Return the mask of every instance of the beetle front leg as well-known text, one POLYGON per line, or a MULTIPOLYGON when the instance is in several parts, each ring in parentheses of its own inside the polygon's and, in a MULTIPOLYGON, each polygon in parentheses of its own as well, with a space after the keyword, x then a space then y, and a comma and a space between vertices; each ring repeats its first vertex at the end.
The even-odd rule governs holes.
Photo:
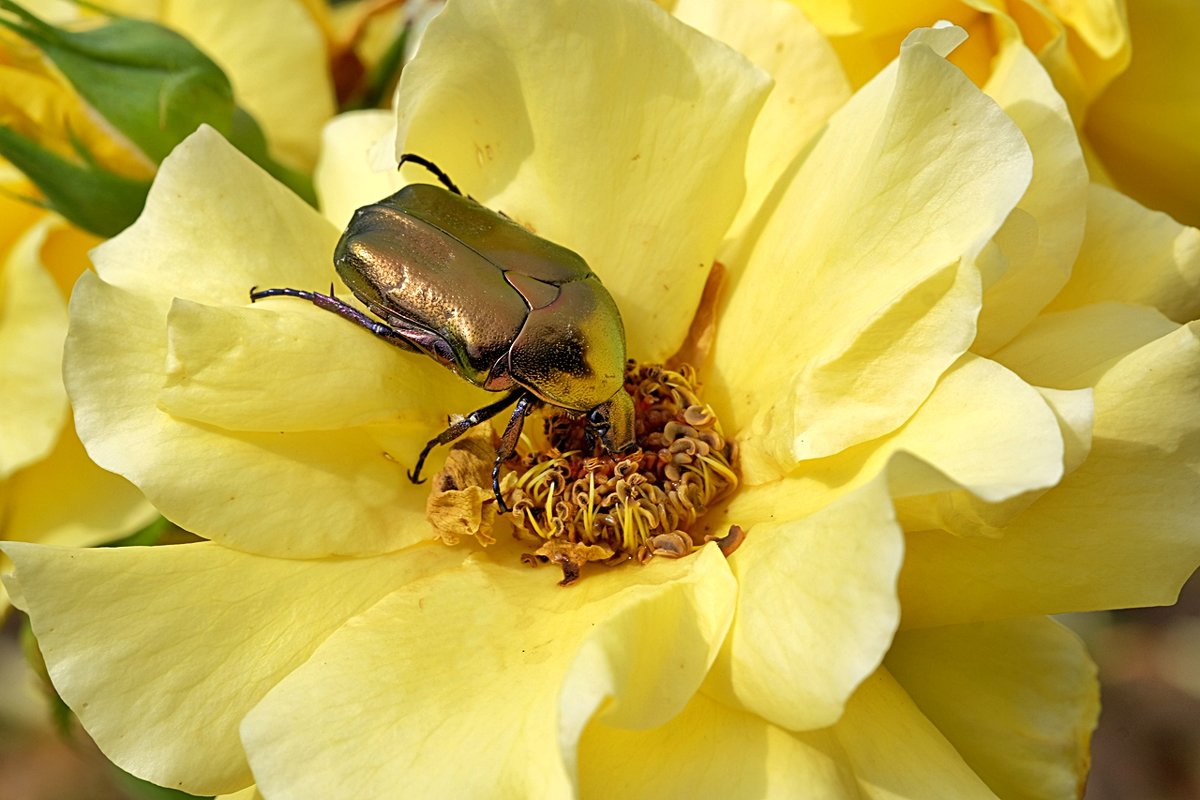
POLYGON ((526 393, 518 402, 508 423, 502 435, 500 444, 492 469, 492 484, 495 498, 502 514, 508 514, 511 510, 507 506, 502 497, 499 486, 499 472, 501 464, 509 458, 515 451, 523 426, 524 418, 530 413, 537 401, 533 395, 526 393))
POLYGON ((410 480, 414 483, 419 484, 424 482, 420 475, 425 460, 434 447, 452 442, 471 428, 491 418, 515 402, 530 398, 525 389, 517 389, 507 394, 496 402, 475 411, 455 422, 424 446, 418 458, 415 468, 407 473, 410 480))
POLYGON ((412 344, 404 333, 369 317, 350 305, 342 301, 332 294, 332 286, 330 295, 291 288, 274 288, 262 290, 252 287, 250 291, 250 299, 252 303, 267 297, 282 296, 294 297, 312 302, 317 307, 335 313, 394 345, 413 352, 420 352, 418 348, 412 344))

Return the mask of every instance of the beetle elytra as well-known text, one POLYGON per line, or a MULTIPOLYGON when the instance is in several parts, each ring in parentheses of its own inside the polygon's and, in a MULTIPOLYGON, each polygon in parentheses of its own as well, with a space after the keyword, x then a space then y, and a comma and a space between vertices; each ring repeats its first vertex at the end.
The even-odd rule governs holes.
POLYGON ((514 453, 526 415, 542 403, 587 415, 588 428, 610 453, 626 453, 635 447, 633 402, 623 385, 626 354, 624 330, 616 304, 585 261, 573 251, 546 240, 463 194, 439 167, 418 155, 404 154, 398 166, 410 161, 428 169, 442 185, 410 184, 385 199, 357 210, 334 250, 334 266, 344 282, 377 320, 330 294, 290 288, 250 289, 251 301, 274 296, 298 297, 339 315, 399 348, 427 355, 472 384, 504 396, 454 422, 425 445, 408 477, 417 484, 425 460, 433 448, 453 441, 472 428, 514 405, 492 467, 492 489, 502 513, 508 511, 499 489, 499 465, 514 453))

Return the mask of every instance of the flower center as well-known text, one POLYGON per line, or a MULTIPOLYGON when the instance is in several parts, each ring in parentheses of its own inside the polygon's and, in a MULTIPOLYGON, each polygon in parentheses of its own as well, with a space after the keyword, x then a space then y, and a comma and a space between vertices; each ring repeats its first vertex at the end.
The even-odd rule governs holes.
MULTIPOLYGON (((509 464, 514 471, 503 480, 502 491, 518 538, 539 548, 523 557, 529 563, 555 563, 563 568, 565 586, 577 579, 583 563, 597 561, 612 565, 636 558, 641 564, 656 556, 684 557, 701 545, 689 533, 706 510, 737 486, 735 443, 725 438, 713 410, 699 399, 696 371, 686 363, 675 370, 659 365, 640 365, 631 359, 626 365, 625 388, 634 399, 637 451, 627 456, 612 456, 591 440, 585 417, 559 409, 545 408, 541 435, 532 430, 509 464)), ((722 549, 730 553, 740 540, 740 529, 721 540, 722 549)))

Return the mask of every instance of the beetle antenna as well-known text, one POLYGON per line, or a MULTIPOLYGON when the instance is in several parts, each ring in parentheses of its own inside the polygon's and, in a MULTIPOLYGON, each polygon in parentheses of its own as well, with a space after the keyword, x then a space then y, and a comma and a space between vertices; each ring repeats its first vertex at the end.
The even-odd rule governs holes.
POLYGON ((429 171, 450 191, 460 196, 464 196, 463 192, 459 189, 444 171, 431 161, 423 157, 413 153, 404 153, 399 159, 397 166, 398 171, 405 163, 412 162, 424 167, 429 171))

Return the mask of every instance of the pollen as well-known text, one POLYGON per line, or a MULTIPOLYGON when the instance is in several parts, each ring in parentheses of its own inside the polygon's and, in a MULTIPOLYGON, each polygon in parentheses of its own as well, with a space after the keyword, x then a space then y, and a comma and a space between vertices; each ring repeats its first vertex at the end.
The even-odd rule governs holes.
MULTIPOLYGON (((627 456, 612 456, 590 440, 585 419, 564 410, 547 409, 540 432, 524 437, 501 488, 517 538, 538 549, 523 557, 530 564, 554 563, 562 568, 564 586, 578 579, 582 565, 592 561, 612 565, 632 561, 644 563, 656 557, 680 558, 704 545, 691 535, 703 513, 737 487, 736 444, 725 437, 713 410, 701 401, 696 371, 686 363, 673 370, 660 365, 641 365, 631 359, 626 365, 625 389, 634 399, 637 450, 627 456)), ((738 530, 718 542, 729 553, 740 538, 738 530)))

